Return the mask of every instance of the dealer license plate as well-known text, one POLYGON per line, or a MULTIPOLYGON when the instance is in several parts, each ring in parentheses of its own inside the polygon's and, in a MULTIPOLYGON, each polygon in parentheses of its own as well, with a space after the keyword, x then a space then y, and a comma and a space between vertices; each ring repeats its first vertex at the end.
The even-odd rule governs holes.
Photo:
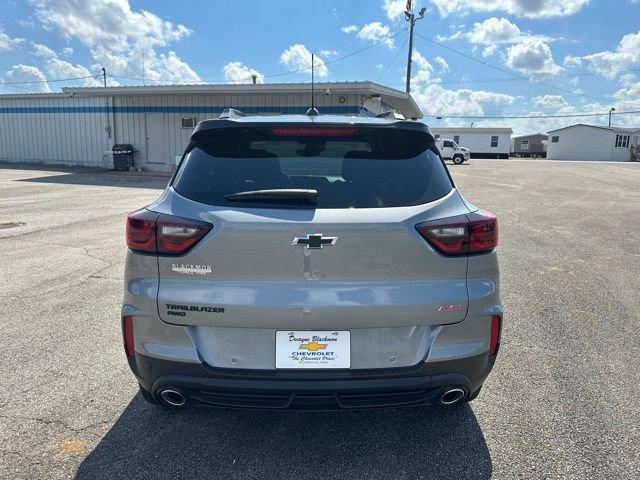
POLYGON ((350 331, 276 331, 276 368, 281 369, 341 369, 350 368, 350 331))

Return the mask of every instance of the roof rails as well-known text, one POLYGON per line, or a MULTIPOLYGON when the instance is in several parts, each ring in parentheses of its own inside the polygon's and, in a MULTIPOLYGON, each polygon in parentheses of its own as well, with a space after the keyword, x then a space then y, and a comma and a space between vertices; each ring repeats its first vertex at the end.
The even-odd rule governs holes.
POLYGON ((247 115, 245 113, 239 110, 231 108, 225 108, 219 116, 218 118, 221 119, 230 119, 244 117, 247 115))
POLYGON ((375 114, 376 118, 382 118, 394 120, 406 120, 406 118, 399 112, 395 110, 389 110, 376 115, 375 114))

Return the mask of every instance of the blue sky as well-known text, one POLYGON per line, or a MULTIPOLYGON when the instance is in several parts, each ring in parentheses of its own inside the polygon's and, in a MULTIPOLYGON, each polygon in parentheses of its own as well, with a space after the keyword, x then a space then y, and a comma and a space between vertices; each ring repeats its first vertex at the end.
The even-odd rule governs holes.
MULTIPOLYGON (((292 82, 309 80, 308 72, 280 75, 308 66, 310 51, 318 55, 318 80, 372 80, 399 89, 404 89, 407 25, 402 14, 406 0, 357 0, 199 1, 55 0, 3 1, 0 19, 0 93, 56 91, 62 86, 97 84, 93 78, 62 82, 54 80, 93 76, 105 65, 113 85, 150 83, 247 82, 254 73, 264 82, 292 82), (331 61, 368 46, 373 47, 346 59, 323 65, 322 61, 331 61)), ((427 7, 427 16, 416 24, 413 82, 413 94, 425 114, 445 116, 442 120, 426 118, 426 123, 459 125, 471 123, 512 126, 518 133, 541 131, 578 122, 603 123, 607 117, 523 119, 465 119, 446 116, 479 116, 556 115, 607 111, 614 105, 618 112, 640 110, 640 1, 633 0, 415 0, 413 8, 427 7), (464 54, 503 70, 489 68, 464 54)), ((615 116, 617 124, 640 125, 639 114, 615 116)))

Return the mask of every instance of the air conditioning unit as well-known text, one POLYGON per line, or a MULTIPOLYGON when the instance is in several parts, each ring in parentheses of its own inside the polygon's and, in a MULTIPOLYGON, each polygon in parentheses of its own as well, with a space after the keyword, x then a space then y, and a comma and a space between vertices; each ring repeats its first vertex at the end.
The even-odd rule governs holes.
POLYGON ((186 129, 194 129, 197 123, 197 118, 193 117, 182 117, 181 120, 181 128, 186 129))

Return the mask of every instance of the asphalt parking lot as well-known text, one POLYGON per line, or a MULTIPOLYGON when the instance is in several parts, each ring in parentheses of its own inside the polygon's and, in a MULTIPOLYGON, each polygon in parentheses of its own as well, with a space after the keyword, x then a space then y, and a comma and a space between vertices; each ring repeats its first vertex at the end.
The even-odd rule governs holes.
POLYGON ((0 294, 2 309, 0 325, 0 478, 295 478, 640 478, 640 164, 614 164, 537 161, 474 161, 469 165, 450 168, 461 190, 472 202, 500 216, 502 292, 507 321, 498 364, 477 401, 458 409, 429 408, 381 411, 316 413, 197 410, 165 413, 147 405, 139 396, 122 351, 119 323, 124 251, 124 214, 153 200, 167 182, 166 178, 101 172, 0 165, 0 294))

